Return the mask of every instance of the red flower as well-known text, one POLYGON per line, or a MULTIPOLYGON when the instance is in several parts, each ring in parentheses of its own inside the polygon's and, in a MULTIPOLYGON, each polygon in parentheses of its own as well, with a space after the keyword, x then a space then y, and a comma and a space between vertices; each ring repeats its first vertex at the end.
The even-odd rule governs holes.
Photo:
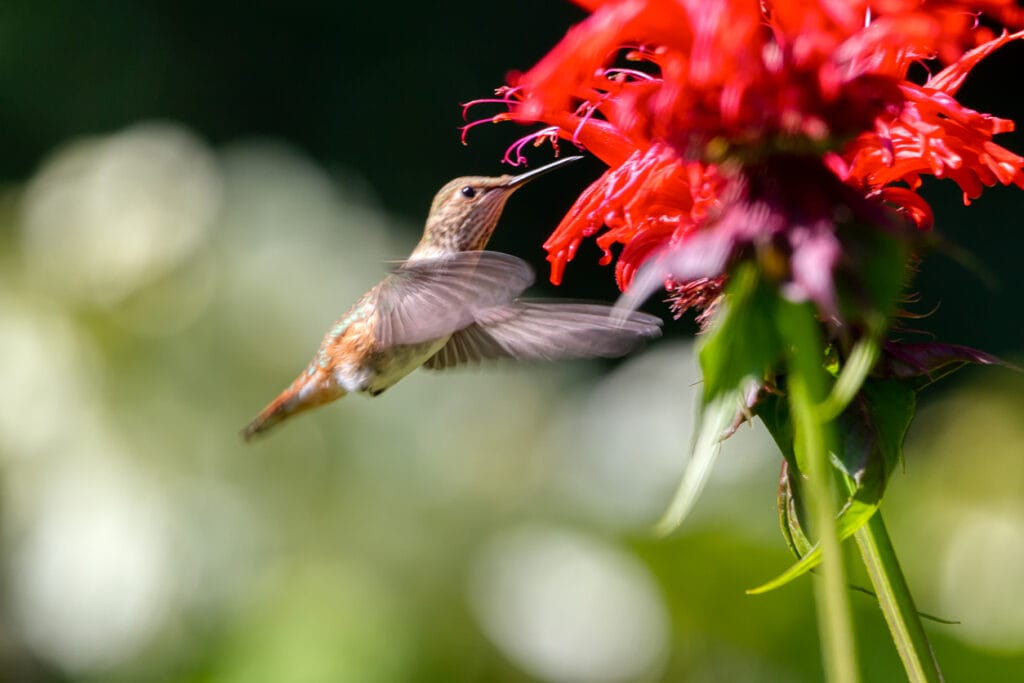
POLYGON ((710 210, 716 206, 721 189, 721 179, 714 168, 698 161, 682 162, 672 148, 662 143, 653 143, 644 150, 637 149, 619 165, 606 173, 583 193, 544 245, 552 265, 552 282, 560 282, 565 263, 573 258, 582 238, 596 233, 603 225, 608 230, 597 238, 597 244, 605 252, 601 263, 610 263, 612 256, 610 249, 615 242, 625 245, 617 265, 617 279, 622 287, 631 280, 636 265, 643 262, 651 252, 683 238, 706 219, 710 210))
POLYGON ((584 237, 595 236, 608 264, 613 243, 623 244, 615 274, 624 290, 641 264, 666 248, 707 250, 698 269, 696 257, 678 256, 657 275, 698 305, 708 303, 694 280, 720 285, 726 263, 747 246, 780 241, 785 246, 789 281, 782 284, 796 297, 812 298, 826 313, 835 313, 830 275, 840 261, 834 219, 838 209, 885 224, 887 218, 871 213, 885 206, 896 209, 924 228, 931 224, 929 207, 915 192, 922 174, 953 178, 969 200, 995 182, 1024 186, 1024 159, 991 142, 995 134, 1012 130, 1012 122, 962 108, 953 97, 968 72, 981 58, 1024 33, 999 36, 977 24, 976 8, 1010 25, 1024 25, 1024 15, 1011 0, 956 1, 886 0, 577 0, 593 14, 571 30, 545 58, 497 93, 506 110, 488 121, 544 122, 549 127, 514 144, 505 160, 521 164, 524 144, 566 139, 593 152, 611 167, 583 193, 545 244, 556 283, 584 237), (952 64, 922 86, 906 79, 911 64, 934 57, 952 64), (767 179, 776 174, 793 175, 808 185, 794 189, 767 179))
POLYGON ((867 192, 875 191, 884 199, 907 210, 920 228, 931 228, 931 210, 924 201, 912 191, 919 188, 924 174, 951 178, 962 188, 965 204, 979 196, 984 186, 1015 184, 1024 189, 1023 158, 993 143, 992 136, 1015 129, 1012 121, 973 111, 957 103, 954 97, 971 69, 983 58, 1011 40, 1024 37, 1024 33, 1004 34, 981 45, 930 79, 922 86, 907 82, 899 84, 906 100, 903 107, 896 116, 880 116, 871 131, 863 133, 842 150, 842 159, 832 159, 834 170, 843 178, 867 192), (896 182, 906 183, 910 188, 892 187, 896 182))

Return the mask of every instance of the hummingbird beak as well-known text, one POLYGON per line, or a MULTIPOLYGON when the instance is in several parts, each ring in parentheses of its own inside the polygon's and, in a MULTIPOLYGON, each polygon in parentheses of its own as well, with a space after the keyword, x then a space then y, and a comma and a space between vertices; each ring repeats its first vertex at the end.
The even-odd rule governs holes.
POLYGON ((504 187, 510 189, 517 188, 529 181, 560 167, 579 160, 584 157, 581 155, 576 155, 557 160, 539 168, 511 177, 504 183, 504 187))

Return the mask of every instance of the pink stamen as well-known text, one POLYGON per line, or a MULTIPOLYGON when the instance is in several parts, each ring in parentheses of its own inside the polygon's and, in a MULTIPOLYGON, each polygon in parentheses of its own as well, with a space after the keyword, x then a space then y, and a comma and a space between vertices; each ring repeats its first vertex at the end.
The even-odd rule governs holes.
POLYGON ((533 147, 539 147, 546 139, 551 143, 557 157, 558 151, 557 141, 559 128, 555 126, 551 126, 532 133, 517 140, 507 150, 501 161, 515 167, 527 164, 527 160, 523 152, 523 148, 532 143, 533 147))
POLYGON ((460 105, 462 108, 462 116, 464 120, 467 118, 468 110, 475 106, 485 104, 499 104, 511 107, 517 101, 515 96, 521 89, 520 87, 502 86, 495 89, 496 98, 482 98, 469 101, 460 105))
POLYGON ((579 136, 584 126, 588 123, 600 106, 608 99, 609 95, 604 93, 597 102, 585 102, 579 106, 574 113, 578 116, 583 112, 579 123, 575 128, 571 137, 571 141, 578 146, 582 146, 579 141, 579 136))
POLYGON ((462 116, 463 120, 466 120, 468 112, 474 106, 485 104, 497 104, 508 105, 514 102, 511 100, 496 98, 483 98, 470 101, 461 105, 462 109, 462 116))
POLYGON ((460 140, 463 145, 467 145, 466 137, 470 129, 486 123, 496 123, 506 119, 504 118, 498 118, 503 115, 496 115, 498 116, 478 120, 459 127, 460 133, 460 140))

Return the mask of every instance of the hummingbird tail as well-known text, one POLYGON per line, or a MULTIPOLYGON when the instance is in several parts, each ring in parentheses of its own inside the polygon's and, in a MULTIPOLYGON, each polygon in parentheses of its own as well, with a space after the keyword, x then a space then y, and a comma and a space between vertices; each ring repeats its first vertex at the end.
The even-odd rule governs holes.
POLYGON ((291 416, 342 396, 347 392, 333 393, 329 396, 309 383, 298 381, 279 395, 269 404, 242 430, 241 435, 246 442, 250 441, 255 437, 269 430, 291 416))
POLYGON ((276 398, 259 413, 241 432, 244 441, 250 441, 259 434, 268 430, 292 414, 293 410, 290 409, 290 404, 296 397, 294 393, 289 390, 284 392, 276 398))

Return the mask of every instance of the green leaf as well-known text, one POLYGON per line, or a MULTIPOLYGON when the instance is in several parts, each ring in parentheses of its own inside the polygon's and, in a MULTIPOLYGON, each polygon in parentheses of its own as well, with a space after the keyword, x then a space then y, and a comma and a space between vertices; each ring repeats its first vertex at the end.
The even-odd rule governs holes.
POLYGON ((724 436, 728 434, 738 415, 747 409, 745 397, 752 390, 756 390, 781 354, 772 317, 775 304, 770 290, 765 287, 756 266, 746 265, 739 268, 731 275, 724 304, 704 339, 699 355, 704 384, 700 416, 690 458, 676 492, 667 510, 655 527, 656 533, 667 534, 677 528, 690 510, 706 483, 724 436))
POLYGON ((876 502, 880 500, 890 474, 902 458, 902 445, 914 413, 916 404, 915 392, 908 384, 894 380, 869 379, 864 385, 861 394, 839 418, 839 426, 844 438, 839 445, 836 461, 841 470, 856 482, 855 498, 876 502))
MULTIPOLYGON (((892 472, 902 457, 902 444, 914 413, 916 398, 913 389, 899 381, 870 379, 866 382, 856 401, 839 418, 839 430, 843 435, 833 456, 833 463, 853 480, 855 488, 837 516, 837 533, 841 541, 849 538, 868 521, 877 510, 892 472)), ((782 586, 820 564, 821 552, 817 545, 801 552, 802 539, 807 540, 799 516, 790 512, 799 510, 798 500, 799 492, 798 481, 789 473, 787 490, 780 489, 788 498, 779 501, 780 517, 786 511, 784 537, 801 559, 774 579, 746 592, 753 594, 763 593, 782 586)), ((792 455, 792 438, 782 427, 780 400, 773 400, 757 410, 783 452, 789 468, 796 457, 792 455)))
MULTIPOLYGON (((793 565, 777 577, 757 587, 746 590, 748 594, 761 594, 780 587, 806 573, 821 563, 821 550, 820 545, 816 544, 793 565)), ((840 542, 850 537, 870 519, 877 509, 877 505, 868 505, 856 500, 849 500, 838 515, 836 532, 840 542)))
POLYGON ((751 381, 761 382, 782 353, 771 314, 775 308, 774 296, 763 283, 758 270, 750 264, 737 269, 730 279, 723 309, 705 338, 699 356, 704 382, 703 405, 708 405, 721 393, 734 392, 751 381))
POLYGON ((760 418, 779 447, 783 456, 791 466, 795 466, 795 458, 793 452, 793 444, 794 440, 793 427, 788 404, 784 397, 778 393, 768 393, 758 401, 754 411, 756 416, 760 418))
POLYGON ((742 407, 741 401, 744 394, 741 388, 734 391, 722 393, 703 408, 690 459, 686 467, 676 492, 666 511, 655 527, 655 534, 667 535, 676 529, 691 509, 697 498, 703 489, 721 447, 721 441, 732 425, 742 407))

